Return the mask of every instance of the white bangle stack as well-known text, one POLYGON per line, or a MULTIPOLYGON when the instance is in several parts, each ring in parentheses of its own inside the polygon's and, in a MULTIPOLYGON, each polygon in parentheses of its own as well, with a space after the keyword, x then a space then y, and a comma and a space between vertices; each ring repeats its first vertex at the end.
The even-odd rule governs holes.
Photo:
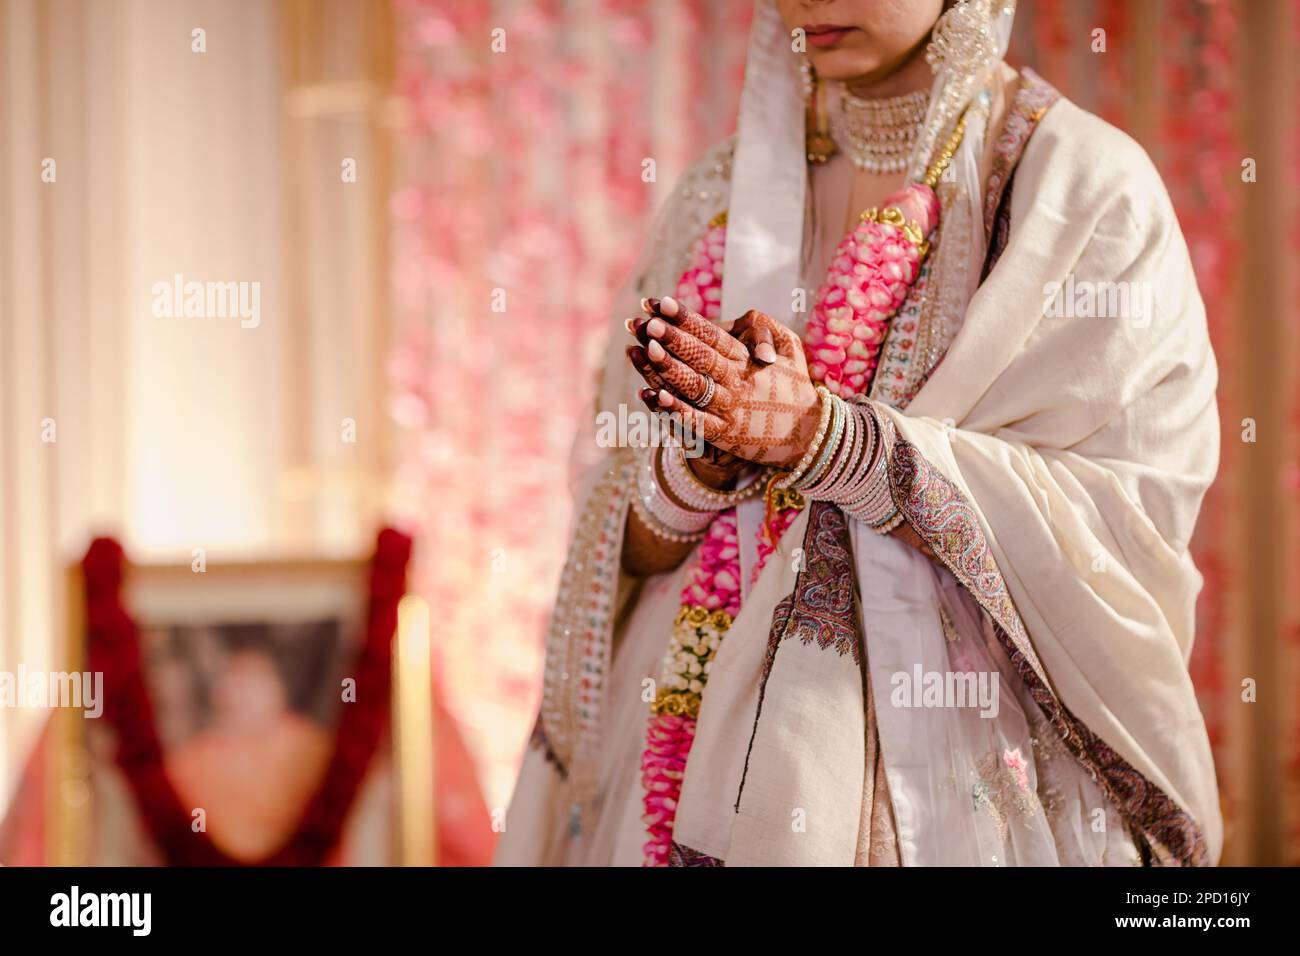
POLYGON ((711 488, 701 482, 692 471, 682 448, 678 446, 672 449, 661 450, 660 457, 662 472, 672 494, 688 507, 699 511, 718 512, 732 507, 761 493, 770 473, 769 469, 756 473, 750 481, 734 490, 728 491, 711 488))
POLYGON ((893 501, 888 474, 888 463, 881 447, 877 444, 875 459, 867 470, 867 477, 853 497, 840 503, 846 514, 863 521, 879 533, 888 533, 901 522, 902 516, 893 501))
POLYGON ((692 510, 677 504, 660 484, 658 474, 659 448, 649 447, 644 451, 638 473, 638 489, 631 502, 633 509, 644 525, 660 538, 676 542, 693 542, 703 538, 716 513, 712 510, 692 510))
POLYGON ((881 534, 890 533, 904 518, 893 500, 889 481, 888 462, 880 435, 879 424, 870 408, 857 404, 846 407, 850 422, 829 461, 821 470, 821 476, 806 483, 802 492, 807 498, 829 501, 839 505, 846 514, 864 522, 881 534))

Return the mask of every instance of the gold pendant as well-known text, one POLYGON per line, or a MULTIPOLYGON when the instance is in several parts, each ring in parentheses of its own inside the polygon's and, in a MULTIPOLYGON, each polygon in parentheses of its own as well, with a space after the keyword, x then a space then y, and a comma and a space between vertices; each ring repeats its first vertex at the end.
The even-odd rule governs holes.
POLYGON ((838 151, 838 147, 830 133, 821 80, 813 73, 811 77, 811 87, 805 111, 805 139, 806 155, 808 162, 820 165, 825 163, 838 151))
POLYGON ((828 133, 809 128, 806 134, 806 144, 807 160, 812 163, 820 165, 825 163, 838 152, 838 148, 833 138, 828 133))

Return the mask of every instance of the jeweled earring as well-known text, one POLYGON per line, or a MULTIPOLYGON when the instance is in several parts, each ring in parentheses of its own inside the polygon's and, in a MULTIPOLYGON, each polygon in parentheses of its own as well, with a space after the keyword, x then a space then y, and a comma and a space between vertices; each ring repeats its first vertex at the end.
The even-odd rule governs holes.
POLYGON ((829 131, 829 118, 825 104, 824 85, 810 62, 806 57, 801 60, 801 70, 803 78, 806 104, 805 113, 805 134, 806 154, 808 162, 820 165, 824 163, 839 150, 829 131))
MULTIPOLYGON (((925 53, 926 61, 936 75, 939 94, 919 135, 909 178, 919 179, 933 155, 943 131, 949 129, 966 107, 997 61, 999 51, 993 27, 995 17, 994 0, 956 0, 937 20, 925 53)), ((1015 0, 998 0, 997 18, 1014 14, 1015 0)))
MULTIPOLYGON (((946 67, 950 73, 960 69, 963 74, 977 74, 988 69, 996 58, 997 48, 991 26, 994 15, 992 0, 958 0, 937 20, 924 56, 936 75, 946 67)), ((1014 2, 1003 4, 1003 11, 1014 11, 1014 2)))

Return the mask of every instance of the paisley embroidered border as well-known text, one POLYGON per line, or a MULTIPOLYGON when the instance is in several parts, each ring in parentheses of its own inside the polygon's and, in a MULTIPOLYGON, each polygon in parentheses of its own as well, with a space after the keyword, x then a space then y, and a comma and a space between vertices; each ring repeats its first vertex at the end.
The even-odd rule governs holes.
POLYGON ((724 861, 673 841, 670 848, 668 866, 673 867, 725 867, 724 861))
POLYGON ((802 545, 804 556, 803 568, 798 571, 792 591, 775 606, 761 674, 758 695, 745 762, 733 807, 738 811, 769 680, 781 642, 789 638, 798 638, 804 644, 816 643, 822 650, 833 648, 840 657, 846 657, 860 670, 862 638, 856 606, 855 574, 848 523, 842 511, 831 503, 814 501, 809 504, 809 517, 802 545))
POLYGON ((1194 820, 1160 789, 1150 782, 1080 721, 1064 705, 1051 688, 990 549, 977 513, 963 494, 910 443, 894 435, 891 422, 881 419, 886 427, 894 498, 910 525, 991 616, 996 635, 1031 696, 1079 764, 1089 772, 1158 862, 1182 865, 1204 865, 1209 861, 1203 835, 1194 820))
POLYGON ((1024 656, 1039 678, 1046 684, 1046 673, 1038 659, 1005 584, 974 509, 957 488, 910 443, 898 437, 892 422, 880 415, 875 415, 890 462, 890 480, 894 500, 917 532, 932 548, 958 580, 990 615, 1006 629, 1018 651, 1024 656))
POLYGON ((860 637, 854 603, 854 569, 847 520, 838 507, 822 502, 812 503, 803 545, 805 565, 793 594, 793 612, 781 638, 797 638, 804 644, 816 643, 823 651, 831 647, 842 657, 848 655, 855 665, 860 665, 860 637))
POLYGON ((1038 122, 1046 112, 1060 97, 1060 93, 1045 80, 1028 67, 1021 70, 1022 79, 995 145, 995 153, 986 187, 984 209, 985 235, 991 235, 995 217, 1008 181, 1017 167, 1021 156, 1038 122))

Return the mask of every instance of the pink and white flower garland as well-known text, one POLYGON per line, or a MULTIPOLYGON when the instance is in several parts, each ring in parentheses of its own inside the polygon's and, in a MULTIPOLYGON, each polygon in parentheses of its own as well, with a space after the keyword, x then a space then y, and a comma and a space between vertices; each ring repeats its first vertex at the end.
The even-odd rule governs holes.
POLYGON ((649 837, 645 849, 645 865, 666 866, 687 757, 693 743, 700 701, 714 654, 740 607, 740 569, 735 509, 728 509, 717 516, 701 544, 698 559, 682 592, 682 604, 664 662, 660 685, 648 724, 646 746, 642 758, 645 816, 649 837))
MULTIPOLYGON (((931 187, 913 183, 885 202, 882 211, 868 210, 858 225, 841 242, 818 294, 804 338, 811 377, 844 399, 864 393, 874 370, 889 320, 908 297, 926 250, 925 239, 938 221, 939 203, 931 187)), ((648 840, 644 847, 646 866, 665 866, 669 862, 677 805, 711 663, 741 604, 739 546, 735 509, 721 511, 710 526, 682 594, 682 605, 676 620, 648 725, 641 765, 648 840)), ((690 263, 673 293, 682 304, 713 321, 719 320, 726 230, 725 214, 712 221, 692 248, 690 263)), ((798 512, 798 505, 774 509, 771 504, 758 538, 758 555, 751 582, 756 578, 798 512)))
POLYGON ((932 189, 922 184, 912 184, 886 202, 882 210, 869 209, 837 247, 825 281, 819 289, 805 333, 805 350, 812 379, 822 383, 838 397, 848 399, 865 392, 876 366, 888 323, 904 302, 917 277, 926 248, 925 239, 938 217, 938 202, 932 189))
POLYGON ((715 322, 720 316, 724 252, 726 236, 725 213, 710 221, 704 233, 693 245, 690 255, 690 264, 679 280, 674 295, 681 304, 715 322))

